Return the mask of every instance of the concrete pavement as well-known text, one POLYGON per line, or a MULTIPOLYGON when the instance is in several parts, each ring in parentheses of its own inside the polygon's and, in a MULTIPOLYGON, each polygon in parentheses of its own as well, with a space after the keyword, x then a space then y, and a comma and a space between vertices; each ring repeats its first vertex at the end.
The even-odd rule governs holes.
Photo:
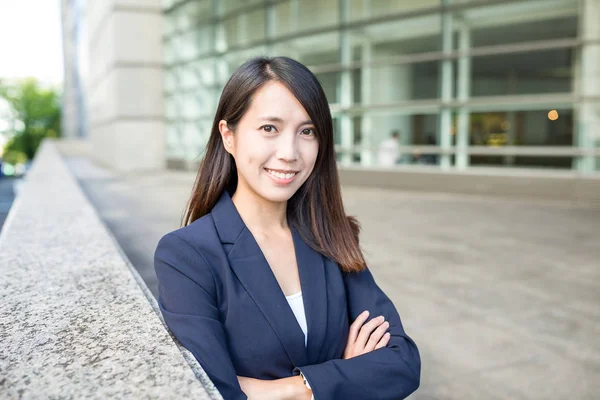
MULTIPOLYGON (((347 214, 358 216, 363 228, 361 238, 368 262, 378 283, 397 307, 408 334, 414 338, 420 348, 423 364, 421 387, 410 399, 596 399, 600 389, 600 209, 574 207, 558 202, 539 202, 495 199, 487 197, 415 193, 345 186, 343 191, 347 214)), ((71 157, 69 164, 86 193, 152 291, 157 294, 152 259, 157 240, 165 233, 177 228, 194 179, 194 173, 169 171, 158 173, 119 176, 91 164, 87 159, 71 157)))

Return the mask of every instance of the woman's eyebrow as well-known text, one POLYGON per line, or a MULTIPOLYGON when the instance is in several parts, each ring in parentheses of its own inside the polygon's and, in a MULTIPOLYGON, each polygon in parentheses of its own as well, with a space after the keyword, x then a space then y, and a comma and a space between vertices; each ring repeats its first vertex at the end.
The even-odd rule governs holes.
MULTIPOLYGON (((285 122, 281 118, 273 116, 266 116, 264 117, 259 117, 259 120, 282 123, 285 122)), ((314 125, 314 124, 311 119, 303 121, 297 126, 310 125, 314 125)))
POLYGON ((282 119, 278 117, 270 116, 266 116, 264 117, 260 117, 257 119, 261 120, 273 122, 276 122, 283 123, 283 119, 282 119))

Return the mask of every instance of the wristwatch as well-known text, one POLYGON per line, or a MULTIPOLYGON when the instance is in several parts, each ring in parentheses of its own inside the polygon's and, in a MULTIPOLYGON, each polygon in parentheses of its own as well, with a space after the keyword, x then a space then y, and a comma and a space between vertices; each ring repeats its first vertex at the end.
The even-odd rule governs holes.
POLYGON ((300 372, 300 376, 302 377, 304 385, 310 390, 312 390, 310 385, 305 377, 301 371, 300 372))
MULTIPOLYGON (((298 372, 300 372, 300 376, 302 377, 304 385, 312 392, 311 386, 310 385, 305 377, 301 371, 298 372)), ((315 400, 314 396, 314 392, 311 396, 311 400, 315 400)))

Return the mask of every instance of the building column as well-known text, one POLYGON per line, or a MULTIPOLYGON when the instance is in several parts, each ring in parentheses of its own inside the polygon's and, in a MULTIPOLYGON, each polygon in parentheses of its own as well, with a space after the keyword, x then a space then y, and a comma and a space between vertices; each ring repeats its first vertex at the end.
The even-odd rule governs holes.
MULTIPOLYGON (((353 85, 351 71, 347 68, 352 61, 352 52, 349 33, 344 28, 340 32, 340 58, 341 64, 345 69, 340 72, 340 84, 338 88, 340 103, 343 108, 348 108, 352 105, 353 93, 353 85)), ((347 150, 354 146, 354 142, 353 121, 351 116, 345 112, 340 116, 341 126, 341 138, 340 145, 342 149, 347 150)), ((349 7, 348 0, 340 0, 340 22, 343 24, 349 20, 349 7)), ((352 163, 353 154, 349 152, 344 152, 340 159, 340 165, 348 165, 352 163)))
MULTIPOLYGON (((363 106, 371 103, 372 71, 370 64, 372 60, 373 47, 371 41, 367 38, 365 38, 361 50, 361 57, 363 65, 361 69, 361 102, 363 106)), ((373 151, 374 145, 371 116, 368 112, 364 112, 362 116, 361 123, 361 165, 369 166, 375 164, 374 149, 373 151)))
POLYGON ((61 0, 63 47, 64 75, 62 109, 62 136, 68 138, 78 138, 83 139, 87 137, 87 120, 84 89, 85 73, 82 68, 86 61, 86 26, 84 16, 85 1, 81 0, 70 1, 66 0, 61 0))
MULTIPOLYGON (((596 0, 583 0, 581 4, 579 22, 579 35, 584 42, 581 49, 580 74, 578 80, 580 84, 579 90, 582 100, 579 107, 576 130, 578 147, 583 150, 594 150, 600 143, 600 103, 598 99, 600 95, 600 26, 598 22, 600 18, 600 3, 596 0)), ((575 167, 581 172, 591 172, 597 170, 596 157, 592 155, 579 156, 575 167)))
MULTIPOLYGON (((470 29, 463 21, 460 27, 459 34, 459 51, 464 54, 458 59, 458 70, 457 97, 460 102, 467 102, 470 96, 471 82, 471 56, 467 55, 471 47, 471 38, 470 29)), ((462 105, 459 110, 458 115, 456 145, 456 167, 459 169, 464 169, 468 167, 469 163, 469 155, 467 151, 469 145, 470 117, 470 111, 466 105, 462 105)))
MULTIPOLYGON (((448 105, 444 104, 440 112, 439 131, 439 144, 442 150, 449 150, 451 147, 452 136, 451 132, 452 126, 452 110, 448 105)), ((442 63, 440 85, 440 98, 443 103, 447 103, 452 100, 453 85, 452 63, 452 59, 444 59, 442 63)), ((445 55, 449 55, 453 49, 453 42, 452 13, 444 8, 441 18, 442 51, 445 55)), ((440 165, 442 169, 447 169, 451 167, 451 158, 449 154, 442 154, 440 158, 440 165)), ((442 4, 446 6, 450 5, 451 0, 442 0, 442 4)))
POLYGON ((166 163, 165 156, 166 142, 163 97, 163 57, 162 50, 163 18, 161 0, 138 0, 134 2, 123 0, 116 0, 112 2, 87 2, 86 19, 88 30, 90 60, 89 77, 87 84, 90 124, 89 134, 94 159, 99 163, 119 171, 138 171, 163 169, 166 163))

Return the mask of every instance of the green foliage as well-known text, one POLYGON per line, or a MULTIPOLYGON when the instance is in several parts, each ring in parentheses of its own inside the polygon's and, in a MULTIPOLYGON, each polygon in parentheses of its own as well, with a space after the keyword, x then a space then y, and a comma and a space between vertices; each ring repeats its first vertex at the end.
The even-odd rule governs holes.
POLYGON ((32 160, 43 138, 60 136, 60 119, 61 115, 60 106, 60 95, 57 89, 43 87, 33 78, 28 78, 17 82, 7 83, 0 80, 0 95, 10 106, 14 120, 12 126, 16 127, 12 137, 6 144, 3 157, 7 163, 23 162, 27 160, 32 160))

